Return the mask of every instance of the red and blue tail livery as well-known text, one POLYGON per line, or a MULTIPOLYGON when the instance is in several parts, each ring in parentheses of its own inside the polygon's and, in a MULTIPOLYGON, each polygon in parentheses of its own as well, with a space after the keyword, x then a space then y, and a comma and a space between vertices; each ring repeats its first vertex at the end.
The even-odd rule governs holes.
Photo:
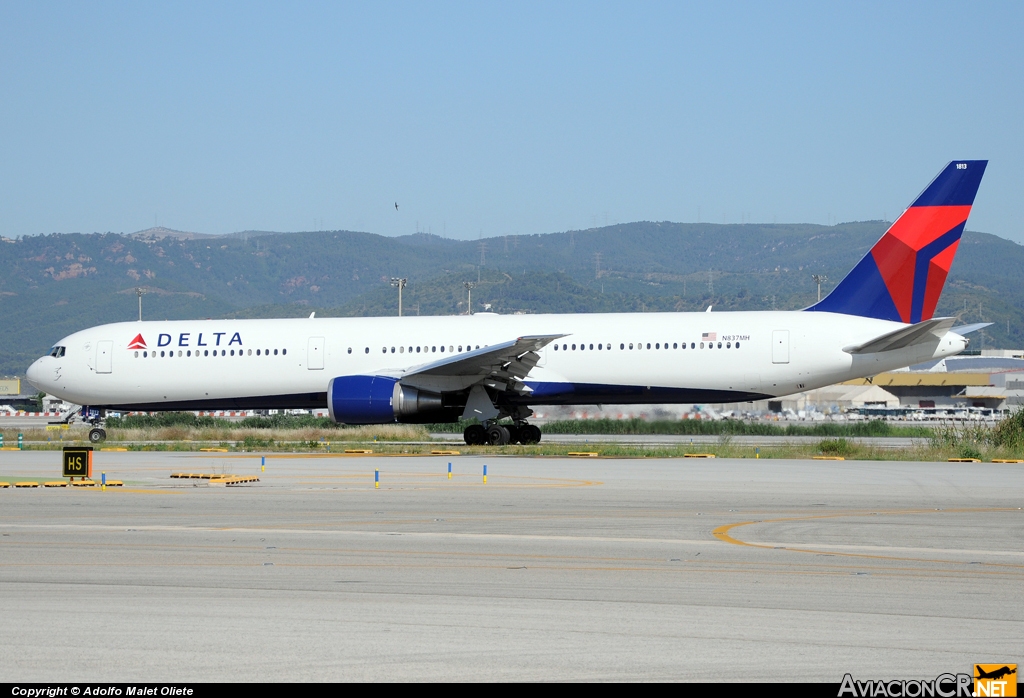
POLYGON ((806 310, 831 312, 907 323, 918 323, 932 318, 987 164, 984 159, 950 162, 853 269, 827 297, 806 310))

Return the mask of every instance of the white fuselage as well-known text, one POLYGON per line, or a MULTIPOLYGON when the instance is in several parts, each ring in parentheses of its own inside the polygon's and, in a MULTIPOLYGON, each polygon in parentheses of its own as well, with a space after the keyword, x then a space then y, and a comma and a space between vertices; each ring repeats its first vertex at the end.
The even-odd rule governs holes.
POLYGON ((928 344, 873 354, 851 354, 842 350, 905 326, 899 323, 824 312, 772 312, 527 315, 502 316, 484 313, 471 316, 129 322, 103 325, 75 333, 58 342, 64 350, 37 360, 28 371, 28 381, 38 389, 77 404, 126 409, 213 409, 231 407, 325 407, 328 382, 336 376, 391 374, 456 354, 530 335, 566 335, 540 351, 541 359, 525 381, 535 390, 524 404, 574 404, 650 402, 727 402, 794 393, 958 353, 968 342, 952 331, 928 344))

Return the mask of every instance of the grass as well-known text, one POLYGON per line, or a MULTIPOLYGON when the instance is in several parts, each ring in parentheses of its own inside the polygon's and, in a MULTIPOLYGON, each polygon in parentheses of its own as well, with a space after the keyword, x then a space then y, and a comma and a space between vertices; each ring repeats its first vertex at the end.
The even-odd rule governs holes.
MULTIPOLYGON (((942 461, 952 458, 1024 458, 1024 411, 1020 411, 993 428, 973 424, 945 425, 932 428, 895 426, 879 421, 843 424, 790 425, 786 427, 757 422, 691 420, 651 422, 639 420, 576 420, 550 423, 543 428, 549 433, 590 434, 718 434, 717 443, 664 445, 593 443, 545 443, 529 446, 457 446, 464 455, 564 456, 573 451, 597 451, 603 457, 636 458, 677 458, 693 453, 711 453, 721 458, 806 459, 821 455, 867 460, 942 461), (733 443, 733 435, 794 436, 821 436, 820 442, 807 444, 768 443, 758 446, 733 443), (920 444, 904 448, 887 448, 856 443, 851 437, 920 437, 920 444)), ((344 427, 316 417, 282 415, 266 418, 250 418, 238 422, 183 413, 168 413, 154 417, 142 416, 107 421, 108 441, 96 447, 122 447, 134 451, 197 451, 201 448, 219 447, 238 452, 339 452, 347 448, 371 448, 375 454, 427 454, 439 444, 430 444, 430 431, 446 431, 461 440, 462 425, 391 425, 344 427)), ((64 446, 87 444, 88 427, 78 426, 67 430, 23 429, 27 450, 58 450, 64 446)), ((17 446, 17 430, 2 430, 5 446, 17 446)))
MULTIPOLYGON (((909 437, 928 438, 932 436, 933 428, 925 426, 899 426, 880 420, 846 423, 823 422, 810 425, 791 425, 782 426, 768 421, 714 420, 646 420, 635 418, 627 420, 597 419, 593 420, 564 420, 548 422, 543 425, 543 432, 555 434, 656 435, 717 435, 748 436, 806 436, 829 437, 909 437)), ((435 433, 461 433, 470 422, 426 425, 428 430, 435 433)))
MULTIPOLYGON (((528 446, 457 446, 462 455, 485 456, 563 456, 576 451, 597 451, 601 457, 624 458, 680 458, 691 453, 712 453, 718 458, 809 459, 820 455, 841 456, 849 460, 942 461, 954 457, 979 457, 983 460, 1024 457, 1024 449, 998 446, 982 446, 968 452, 963 445, 944 445, 932 440, 908 448, 888 448, 858 444, 841 439, 828 439, 809 444, 768 444, 758 446, 734 443, 725 437, 717 443, 701 444, 658 445, 593 443, 544 443, 528 446)), ((152 440, 120 441, 110 438, 104 445, 112 447, 124 447, 131 451, 166 451, 195 452, 201 448, 218 447, 234 452, 285 453, 328 453, 327 442, 302 440, 293 434, 284 434, 292 438, 276 440, 255 440, 251 437, 239 440, 152 440)), ((386 441, 358 440, 332 442, 330 452, 342 458, 344 449, 365 448, 372 449, 375 455, 427 455, 439 445, 391 439, 386 441)), ((45 441, 26 441, 26 450, 58 450, 65 445, 88 443, 83 440, 45 441)))

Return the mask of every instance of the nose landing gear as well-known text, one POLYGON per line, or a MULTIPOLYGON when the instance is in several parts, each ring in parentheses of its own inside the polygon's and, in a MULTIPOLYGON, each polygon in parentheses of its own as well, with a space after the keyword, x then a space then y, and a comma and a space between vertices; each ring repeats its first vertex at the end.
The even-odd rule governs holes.
MULTIPOLYGON (((104 410, 83 406, 79 412, 82 421, 91 426, 88 436, 90 442, 96 444, 104 441, 107 437, 105 429, 105 421, 106 411, 104 410)), ((75 415, 71 414, 69 419, 75 415)))

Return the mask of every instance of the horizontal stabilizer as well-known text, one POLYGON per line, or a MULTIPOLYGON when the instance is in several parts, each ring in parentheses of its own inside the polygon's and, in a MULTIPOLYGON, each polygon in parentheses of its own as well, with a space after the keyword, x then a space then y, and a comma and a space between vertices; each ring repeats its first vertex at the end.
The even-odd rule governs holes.
POLYGON ((956 318, 936 318, 905 327, 883 335, 863 344, 845 347, 843 351, 850 354, 862 354, 875 353, 900 349, 914 345, 933 341, 945 335, 950 329, 956 318))
POLYGON ((956 327, 953 327, 951 331, 962 336, 980 330, 993 324, 989 322, 978 323, 956 327))

